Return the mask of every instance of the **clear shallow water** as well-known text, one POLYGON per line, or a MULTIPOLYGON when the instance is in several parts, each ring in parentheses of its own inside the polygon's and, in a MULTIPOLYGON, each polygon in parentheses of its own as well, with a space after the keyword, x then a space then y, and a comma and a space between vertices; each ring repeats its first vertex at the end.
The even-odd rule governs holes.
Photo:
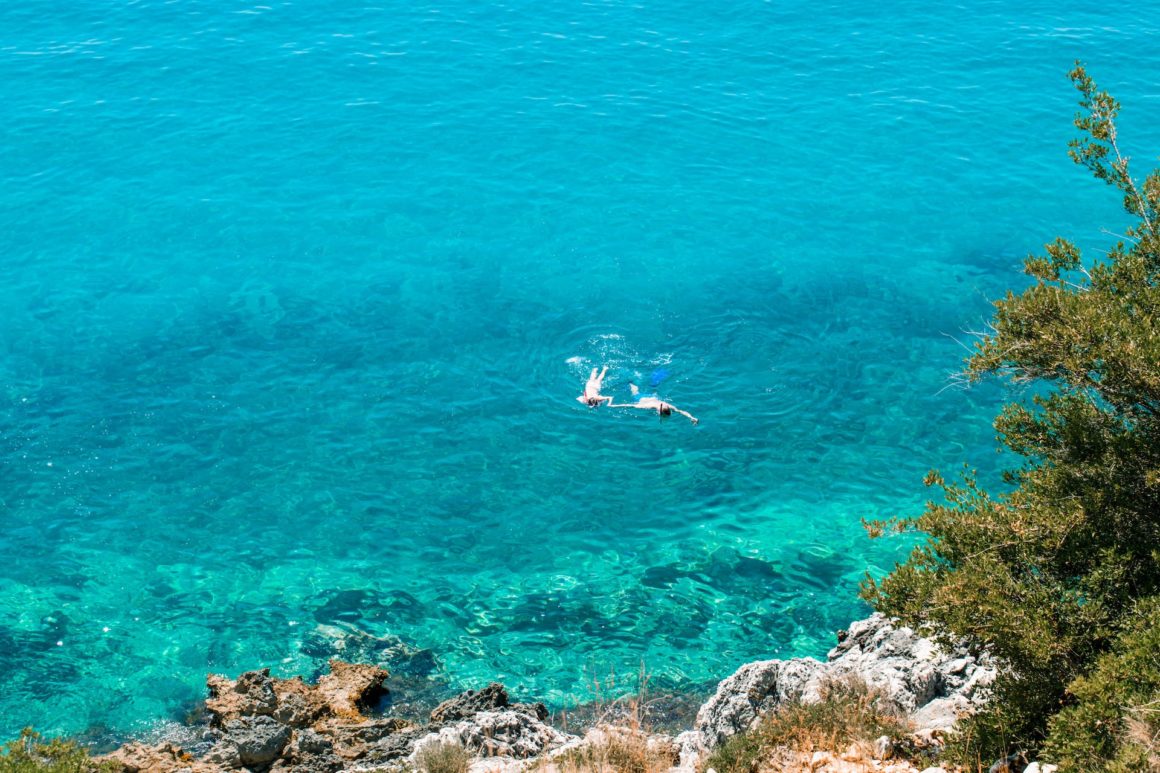
POLYGON ((947 388, 967 330, 978 329, 992 299, 1018 280, 1019 259, 1059 232, 1096 247, 1120 224, 1115 198, 1066 160, 1074 96, 1063 75, 1077 57, 1127 106, 1121 131, 1143 162, 1160 146, 1156 13, 1092 3, 701 4, 415 5, 34 2, 0 9, 0 107, 6 139, 0 174, 0 662, 0 737, 31 723, 48 732, 135 732, 180 715, 202 694, 204 674, 260 667, 309 675, 324 663, 333 628, 396 636, 437 656, 437 674, 462 687, 500 678, 519 692, 562 702, 584 696, 595 675, 647 666, 655 681, 693 689, 756 657, 824 654, 835 630, 862 612, 856 582, 905 555, 906 544, 867 541, 858 520, 920 507, 924 471, 970 461, 994 479, 991 426, 1000 391, 947 388), (605 363, 614 396, 664 370, 659 394, 702 418, 700 424, 581 407, 574 399, 589 368, 605 363))

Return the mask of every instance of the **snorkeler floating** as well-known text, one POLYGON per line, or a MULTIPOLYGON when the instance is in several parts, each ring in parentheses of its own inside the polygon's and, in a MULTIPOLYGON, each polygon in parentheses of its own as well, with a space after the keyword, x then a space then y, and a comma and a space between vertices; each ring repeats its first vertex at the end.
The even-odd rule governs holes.
POLYGON ((602 402, 606 402, 611 406, 613 399, 611 396, 604 396, 600 394, 603 380, 609 367, 605 366, 598 374, 597 368, 593 368, 586 384, 582 395, 577 397, 577 400, 591 407, 596 407, 602 402))
POLYGON ((608 407, 619 408, 633 408, 645 410, 655 410, 662 419, 675 412, 686 417, 695 425, 699 423, 698 419, 686 411, 677 408, 653 395, 641 396, 640 391, 636 384, 629 382, 629 387, 635 402, 623 404, 614 404, 613 397, 600 394, 604 377, 607 373, 609 367, 605 366, 599 371, 593 368, 584 389, 584 393, 576 399, 590 407, 597 407, 603 402, 607 403, 608 407))
POLYGON ((661 400, 655 396, 641 396, 637 385, 629 381, 629 388, 636 402, 626 404, 615 404, 609 401, 609 407, 618 408, 625 407, 656 411, 660 417, 664 418, 675 412, 686 417, 695 425, 699 423, 698 419, 689 413, 661 400))

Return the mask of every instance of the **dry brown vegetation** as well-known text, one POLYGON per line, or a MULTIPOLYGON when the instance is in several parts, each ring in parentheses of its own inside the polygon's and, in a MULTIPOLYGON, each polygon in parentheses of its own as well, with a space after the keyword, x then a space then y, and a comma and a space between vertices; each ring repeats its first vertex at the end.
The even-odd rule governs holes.
POLYGON ((877 739, 886 735, 896 747, 901 745, 909 730, 905 717, 879 692, 870 688, 861 679, 847 678, 823 684, 820 701, 816 703, 793 702, 785 704, 767 716, 752 730, 734 737, 713 752, 701 767, 702 771, 712 768, 719 773, 752 773, 764 769, 778 769, 774 762, 787 751, 800 754, 822 751, 845 750, 852 746, 862 749, 869 756, 877 739))
POLYGON ((605 698, 617 691, 617 680, 614 674, 603 680, 592 679, 592 691, 597 698, 594 710, 596 722, 586 735, 584 743, 537 764, 534 769, 546 773, 662 773, 677 763, 676 749, 671 742, 653 736, 647 720, 649 701, 647 672, 642 668, 636 678, 636 689, 634 693, 620 698, 605 698))
POLYGON ((1160 699, 1143 705, 1134 707, 1129 710, 1126 725, 1127 742, 1139 746, 1143 751, 1143 762, 1148 765, 1148 770, 1153 772, 1160 771, 1160 699))
POLYGON ((416 764, 419 770, 425 773, 466 773, 471 763, 471 755, 462 744, 451 742, 437 742, 424 747, 416 756, 416 764))

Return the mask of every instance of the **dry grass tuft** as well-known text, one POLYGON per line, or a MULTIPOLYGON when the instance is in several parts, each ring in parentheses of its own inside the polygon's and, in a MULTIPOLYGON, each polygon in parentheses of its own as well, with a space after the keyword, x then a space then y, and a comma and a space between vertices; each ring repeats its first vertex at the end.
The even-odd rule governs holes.
POLYGON ((1160 699, 1131 708, 1126 723, 1126 733, 1128 741, 1141 747, 1144 752, 1146 763, 1150 771, 1160 771, 1160 699))
POLYGON ((582 745, 555 758, 551 763, 560 773, 662 773, 675 765, 677 761, 675 750, 670 744, 654 741, 643 731, 621 726, 603 726, 590 731, 582 745))
POLYGON ((636 678, 636 688, 633 694, 617 698, 602 697, 615 694, 618 689, 615 673, 603 680, 592 679, 592 693, 598 697, 594 709, 595 725, 588 731, 582 744, 548 760, 542 760, 534 766, 533 770, 555 773, 662 773, 678 763, 677 750, 672 744, 652 735, 646 719, 649 704, 648 689, 649 678, 643 666, 636 678))
POLYGON ((854 746, 871 751, 876 739, 885 735, 898 745, 909 731, 906 720, 885 697, 858 678, 846 678, 828 682, 822 686, 820 702, 814 703, 786 703, 767 716, 752 731, 735 736, 713 752, 703 764, 702 769, 714 768, 718 773, 753 773, 786 749, 807 754, 816 751, 839 751, 854 746))
POLYGON ((466 773, 471 763, 471 755, 461 744, 450 742, 440 742, 431 744, 421 749, 416 758, 416 764, 419 770, 425 773, 466 773))

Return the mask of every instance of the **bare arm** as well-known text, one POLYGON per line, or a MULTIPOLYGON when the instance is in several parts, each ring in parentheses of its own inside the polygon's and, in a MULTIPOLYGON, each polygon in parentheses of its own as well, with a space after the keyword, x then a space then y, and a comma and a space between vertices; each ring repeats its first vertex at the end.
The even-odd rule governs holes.
POLYGON ((700 421, 695 417, 685 411, 674 407, 673 410, 678 413, 686 417, 690 420, 692 424, 697 425, 700 421))

